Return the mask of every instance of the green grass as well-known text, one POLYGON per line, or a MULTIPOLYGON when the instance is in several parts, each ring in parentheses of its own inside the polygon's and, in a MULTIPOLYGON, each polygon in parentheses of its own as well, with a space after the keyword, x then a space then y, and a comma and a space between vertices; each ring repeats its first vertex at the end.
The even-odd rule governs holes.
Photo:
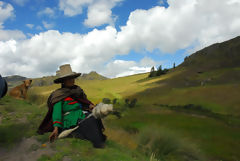
POLYGON ((156 127, 151 129, 154 131, 158 131, 161 133, 164 129, 172 131, 172 133, 176 133, 179 139, 185 139, 190 140, 186 144, 187 147, 189 142, 190 142, 198 146, 200 152, 208 158, 207 160, 211 159, 228 160, 234 160, 234 158, 240 158, 239 152, 235 149, 240 149, 240 135, 239 137, 240 128, 228 126, 224 123, 212 118, 198 116, 186 114, 164 109, 159 108, 155 107, 148 107, 148 109, 142 107, 137 109, 129 111, 128 115, 120 120, 113 120, 107 122, 109 127, 122 127, 123 130, 127 127, 137 128, 140 134, 146 127, 150 126, 154 126, 156 127))
MULTIPOLYGON (((240 149, 240 128, 234 124, 239 125, 240 119, 240 100, 239 102, 240 89, 239 84, 232 80, 228 82, 222 77, 234 70, 233 74, 240 71, 238 68, 222 70, 209 71, 201 74, 197 74, 192 71, 188 71, 184 68, 179 68, 170 71, 168 74, 158 77, 152 78, 147 78, 148 73, 113 79, 103 80, 77 80, 76 84, 81 86, 86 93, 89 99, 95 103, 99 103, 103 98, 118 99, 118 104, 114 106, 121 114, 122 118, 118 118, 112 115, 104 119, 104 123, 106 127, 109 138, 106 149, 101 150, 93 149, 90 143, 80 140, 68 139, 58 140, 55 145, 57 152, 54 156, 47 156, 43 155, 39 160, 59 160, 66 156, 70 157, 74 160, 94 160, 98 161, 113 160, 119 161, 138 160, 149 160, 154 153, 152 160, 164 161, 179 160, 225 160, 234 161, 240 159, 240 155, 237 149, 240 149), (154 106, 154 104, 165 104, 171 106, 184 106, 188 104, 199 105, 204 109, 209 110, 205 113, 201 113, 194 111, 185 111, 154 106), (130 109, 124 105, 124 98, 132 99, 136 97, 138 101, 136 107, 130 109), (218 80, 201 87, 199 81, 211 77, 218 80), (142 143, 143 138, 148 139, 149 149, 142 148, 144 143, 142 143), (186 85, 185 77, 190 83, 190 85, 186 85), (223 79, 222 83, 217 81, 223 79), (215 114, 222 117, 217 118, 215 114), (233 114, 235 117, 228 117, 233 114), (235 123, 228 123, 229 120, 235 123)), ((11 136, 5 138, 11 142, 3 142, 6 144, 17 142, 21 137, 35 135, 34 132, 43 118, 47 110, 46 105, 46 101, 51 92, 60 87, 60 85, 50 85, 52 86, 34 87, 30 88, 27 101, 21 101, 13 99, 9 97, 0 100, 0 112, 4 117, 0 126, 0 130, 5 131, 6 135, 17 131, 8 131, 6 127, 15 126, 19 127, 14 129, 27 127, 24 133, 19 133, 18 138, 11 136), (15 125, 17 120, 14 116, 22 117, 27 111, 27 123, 22 123, 22 125, 15 125)), ((38 139, 42 144, 48 140, 48 135, 38 136, 38 139)))
POLYGON ((112 141, 111 140, 106 142, 106 147, 103 149, 97 149, 93 148, 90 142, 73 138, 67 138, 65 139, 57 140, 54 144, 53 146, 56 151, 57 149, 57 153, 52 156, 48 156, 44 155, 40 158, 39 157, 38 161, 56 161, 61 159, 65 156, 67 156, 73 160, 76 161, 103 161, 107 160, 116 161, 144 161, 148 160, 148 157, 143 155, 139 152, 131 150, 116 143, 112 141))
POLYGON ((6 96, 0 100, 0 112, 2 120, 1 119, 0 130, 1 136, 0 141, 0 145, 6 147, 10 148, 14 146, 17 143, 24 137, 29 137, 36 134, 37 126, 38 128, 39 124, 46 112, 46 107, 41 109, 37 106, 32 104, 32 103, 21 100, 14 99, 8 96, 6 96))

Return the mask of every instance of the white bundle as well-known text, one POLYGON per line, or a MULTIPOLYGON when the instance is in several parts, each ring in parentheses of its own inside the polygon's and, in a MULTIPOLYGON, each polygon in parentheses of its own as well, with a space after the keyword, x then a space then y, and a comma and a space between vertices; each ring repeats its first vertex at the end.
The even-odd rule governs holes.
MULTIPOLYGON (((113 112, 113 105, 111 104, 105 104, 101 102, 102 103, 97 104, 92 111, 92 113, 85 118, 85 119, 80 122, 80 123, 87 119, 88 118, 92 116, 94 116, 96 118, 102 118, 106 116, 110 113, 113 112)), ((62 131, 58 136, 58 138, 63 138, 69 135, 72 131, 76 130, 79 126, 78 126, 74 127, 74 128, 62 131)))
POLYGON ((110 113, 113 112, 113 105, 111 104, 105 104, 101 102, 102 103, 97 104, 96 108, 95 106, 94 109, 92 111, 93 116, 96 118, 102 118, 106 116, 110 113))

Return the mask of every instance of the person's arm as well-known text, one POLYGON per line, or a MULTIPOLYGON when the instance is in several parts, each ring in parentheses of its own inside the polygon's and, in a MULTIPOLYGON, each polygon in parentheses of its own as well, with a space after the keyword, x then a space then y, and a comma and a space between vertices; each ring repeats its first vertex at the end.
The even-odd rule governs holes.
POLYGON ((54 130, 53 131, 49 137, 49 141, 52 142, 56 139, 57 139, 58 133, 58 129, 59 127, 63 127, 62 118, 62 102, 60 101, 53 106, 53 110, 52 117, 54 130))

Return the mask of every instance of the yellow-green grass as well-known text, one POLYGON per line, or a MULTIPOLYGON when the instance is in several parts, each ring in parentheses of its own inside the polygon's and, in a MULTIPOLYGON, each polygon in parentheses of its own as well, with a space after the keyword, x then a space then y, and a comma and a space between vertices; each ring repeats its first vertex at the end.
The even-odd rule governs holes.
POLYGON ((142 103, 146 105, 149 104, 159 104, 178 105, 182 105, 191 104, 200 105, 204 108, 208 109, 214 112, 224 114, 229 114, 236 115, 240 116, 240 98, 239 100, 240 92, 240 86, 237 84, 231 84, 227 85, 216 85, 200 87, 178 88, 174 88, 170 89, 163 94, 160 88, 156 88, 148 89, 148 96, 147 98, 145 92, 140 93, 135 96, 139 98, 142 103))

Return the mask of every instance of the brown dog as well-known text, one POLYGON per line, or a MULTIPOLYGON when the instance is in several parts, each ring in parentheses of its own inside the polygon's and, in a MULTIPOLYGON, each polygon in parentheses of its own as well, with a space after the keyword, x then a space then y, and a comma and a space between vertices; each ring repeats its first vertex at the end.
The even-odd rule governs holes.
POLYGON ((32 81, 31 79, 29 80, 22 81, 24 82, 24 83, 18 86, 17 86, 10 90, 9 95, 18 99, 26 99, 27 91, 32 81))

